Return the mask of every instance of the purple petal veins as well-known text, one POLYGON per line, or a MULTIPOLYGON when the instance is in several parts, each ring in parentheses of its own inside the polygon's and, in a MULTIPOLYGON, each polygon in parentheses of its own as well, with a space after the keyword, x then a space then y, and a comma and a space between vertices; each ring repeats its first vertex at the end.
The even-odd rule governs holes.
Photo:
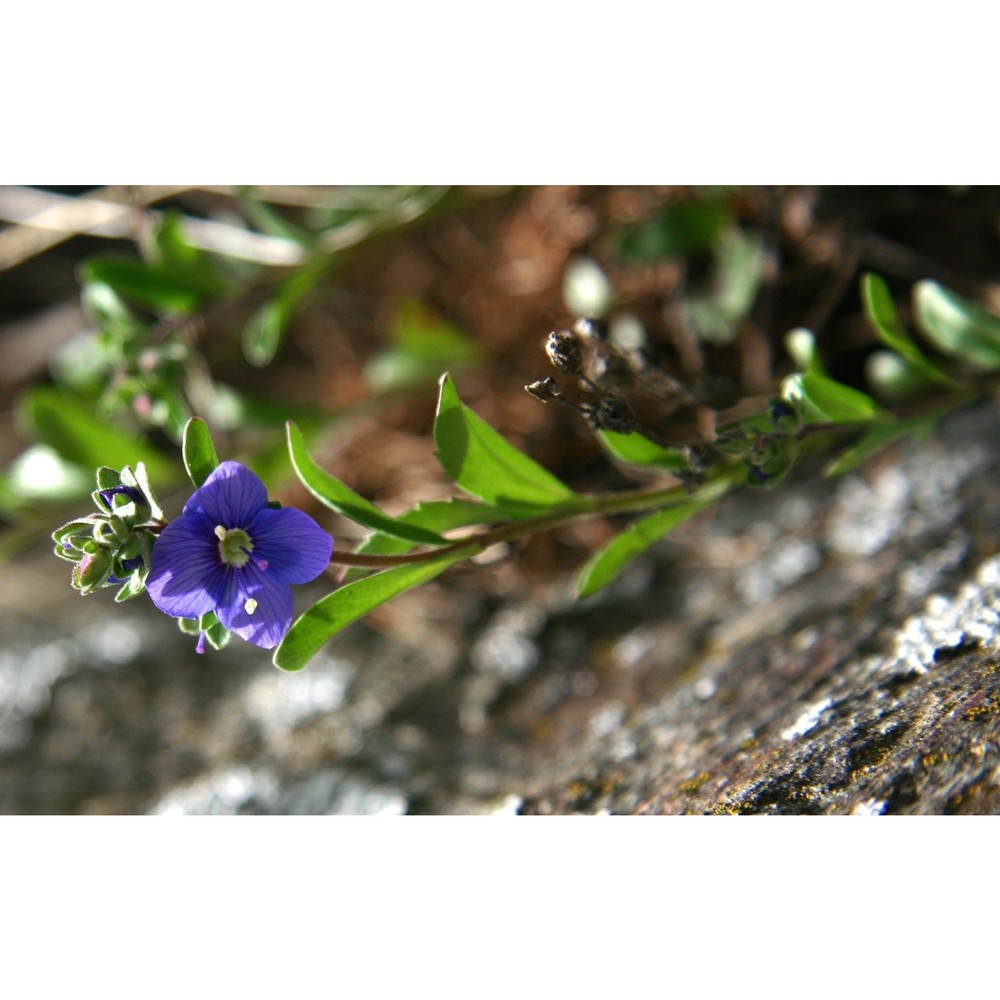
MULTIPOLYGON (((267 504, 266 487, 249 469, 237 462, 222 462, 186 503, 181 516, 166 526, 154 544, 147 590, 157 608, 174 617, 197 618, 213 610, 224 626, 250 642, 267 649, 277 646, 290 626, 293 610, 291 584, 307 583, 321 574, 329 562, 334 540, 310 516, 293 508, 271 509, 267 504)), ((204 648, 204 633, 199 638, 199 651, 204 648)))

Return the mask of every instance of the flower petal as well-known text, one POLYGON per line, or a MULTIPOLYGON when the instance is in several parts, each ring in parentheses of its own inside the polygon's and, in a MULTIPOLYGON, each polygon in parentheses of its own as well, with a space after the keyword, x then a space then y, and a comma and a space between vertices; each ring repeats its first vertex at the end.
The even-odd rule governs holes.
POLYGON ((224 589, 226 570, 220 559, 211 521, 204 514, 183 514, 165 527, 153 545, 150 572, 145 586, 155 606, 172 617, 196 618, 214 609, 224 589))
POLYGON ((224 592, 216 608, 216 614, 224 626, 247 641, 267 649, 274 648, 282 639, 290 626, 293 610, 293 600, 291 587, 275 580, 269 572, 259 570, 252 562, 229 573, 224 592), (251 599, 256 602, 252 613, 247 612, 246 603, 251 599))
POLYGON ((313 580, 328 567, 334 540, 310 516, 295 508, 270 509, 266 507, 258 511, 246 529, 253 542, 253 559, 267 561, 267 575, 275 582, 301 584, 313 580))
POLYGON ((258 510, 266 507, 268 501, 266 488, 260 479, 245 466, 240 463, 228 461, 217 466, 202 485, 188 500, 183 509, 183 514, 202 513, 212 521, 212 526, 221 525, 226 528, 245 528, 258 510))

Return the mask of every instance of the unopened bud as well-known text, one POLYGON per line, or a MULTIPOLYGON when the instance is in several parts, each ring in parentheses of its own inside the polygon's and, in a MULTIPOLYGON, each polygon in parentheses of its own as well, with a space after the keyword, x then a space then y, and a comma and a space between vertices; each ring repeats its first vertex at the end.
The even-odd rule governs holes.
POLYGON ((113 561, 109 552, 101 550, 93 554, 85 555, 73 569, 72 578, 72 585, 86 595, 101 587, 107 580, 111 573, 113 561))

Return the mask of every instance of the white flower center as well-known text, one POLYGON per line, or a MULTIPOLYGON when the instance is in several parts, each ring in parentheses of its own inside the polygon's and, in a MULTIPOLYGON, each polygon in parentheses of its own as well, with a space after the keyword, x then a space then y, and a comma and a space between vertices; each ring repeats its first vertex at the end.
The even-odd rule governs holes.
POLYGON ((214 533, 219 540, 218 547, 221 560, 227 565, 237 568, 241 568, 250 560, 253 549, 252 541, 246 532, 238 528, 226 528, 220 524, 214 527, 214 533))

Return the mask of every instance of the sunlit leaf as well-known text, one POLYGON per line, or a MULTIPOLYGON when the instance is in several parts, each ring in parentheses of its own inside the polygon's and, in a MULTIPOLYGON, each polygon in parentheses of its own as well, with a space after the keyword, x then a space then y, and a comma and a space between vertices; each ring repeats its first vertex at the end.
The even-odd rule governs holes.
POLYGON ((99 282, 108 286, 123 297, 163 311, 185 313, 195 310, 204 296, 203 290, 162 271, 157 267, 138 260, 108 257, 86 261, 80 269, 83 282, 99 282))
POLYGON ((603 430, 596 433, 597 437, 612 456, 621 462, 639 466, 655 467, 674 472, 682 471, 688 468, 689 464, 684 454, 678 450, 663 447, 637 432, 623 433, 603 430))
POLYGON ((806 423, 853 423, 874 420, 886 415, 872 398, 863 392, 835 381, 827 376, 816 373, 790 375, 783 383, 783 396, 799 406, 806 423))
POLYGON ((514 447, 461 401, 449 374, 442 377, 434 434, 438 459, 446 472, 465 491, 518 517, 531 516, 557 506, 573 505, 577 495, 555 477, 514 447))
POLYGON ((182 445, 183 460, 189 477, 196 488, 200 488, 218 465, 219 459, 207 424, 199 418, 193 416, 187 423, 184 429, 182 445))
POLYGON ((945 385, 956 386, 957 382, 939 369, 923 354, 909 336, 900 320, 887 285, 883 279, 874 273, 865 273, 861 280, 861 295, 866 316, 882 342, 896 352, 915 370, 928 379, 945 385))
POLYGON ((711 501, 693 499, 689 503, 659 511, 645 516, 632 524, 591 557, 579 572, 576 581, 576 589, 579 597, 588 597, 610 583, 632 561, 672 529, 704 508, 711 501))
POLYGON ((315 604, 295 621, 275 651, 273 660, 276 666, 287 671, 301 670, 313 655, 334 635, 375 608, 406 590, 429 581, 456 562, 474 553, 474 549, 455 550, 430 561, 395 567, 343 586, 315 604))
POLYGON ((969 301, 932 281, 920 281, 913 288, 914 319, 925 336, 941 351, 986 370, 1000 369, 1000 319, 977 304, 969 301))
POLYGON ((302 433, 293 422, 289 420, 286 424, 289 455, 294 471, 303 484, 321 503, 345 517, 372 529, 420 544, 439 545, 446 542, 438 533, 390 517, 338 479, 316 464, 307 451, 302 433))

